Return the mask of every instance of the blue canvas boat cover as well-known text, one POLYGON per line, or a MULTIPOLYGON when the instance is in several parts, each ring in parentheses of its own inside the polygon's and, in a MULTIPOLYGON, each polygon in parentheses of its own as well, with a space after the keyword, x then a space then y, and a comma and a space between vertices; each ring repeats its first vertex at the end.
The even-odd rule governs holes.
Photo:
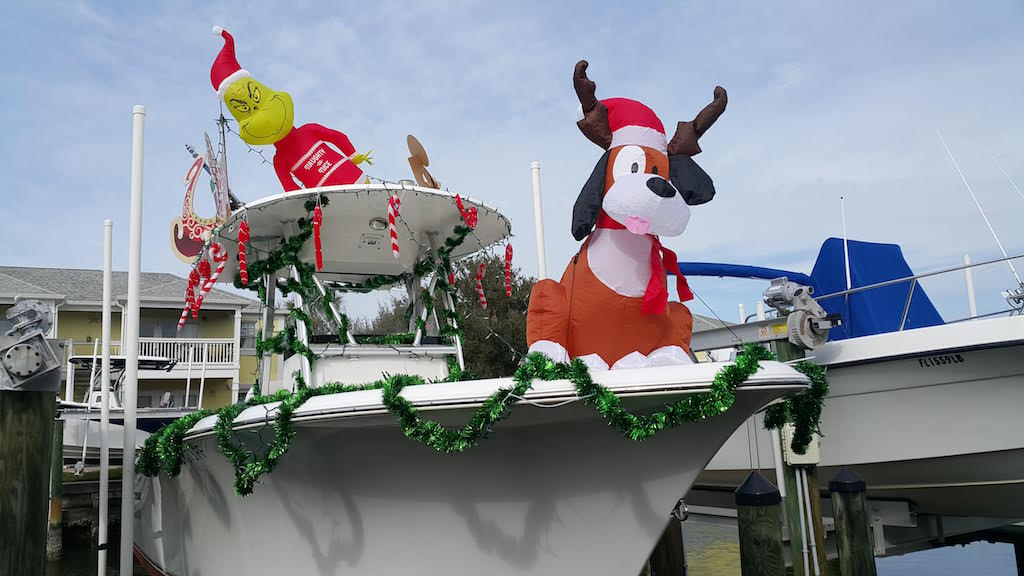
MULTIPOLYGON (((910 281, 844 296, 824 299, 818 301, 827 312, 841 314, 843 321, 842 326, 831 329, 829 340, 835 340, 898 331, 911 285, 910 281)), ((846 291, 845 261, 842 238, 829 238, 823 243, 810 277, 798 272, 752 266, 703 262, 682 262, 678 264, 679 272, 687 276, 700 276, 771 279, 787 276, 790 280, 814 287, 816 297, 846 291)), ((913 276, 913 272, 907 263, 898 245, 849 240, 851 286, 855 288, 913 276)), ((914 289, 904 329, 918 328, 943 324, 943 320, 923 289, 918 284, 914 289)))
MULTIPOLYGON (((823 243, 811 275, 816 297, 827 312, 842 314, 844 325, 831 329, 829 340, 835 340, 898 331, 911 287, 910 281, 848 295, 821 300, 820 296, 846 291, 846 278, 843 239, 830 237, 823 243)), ((851 286, 855 288, 912 276, 913 272, 907 263, 898 245, 848 240, 851 286)), ((921 286, 917 285, 914 289, 904 329, 918 328, 943 324, 942 318, 921 286)))

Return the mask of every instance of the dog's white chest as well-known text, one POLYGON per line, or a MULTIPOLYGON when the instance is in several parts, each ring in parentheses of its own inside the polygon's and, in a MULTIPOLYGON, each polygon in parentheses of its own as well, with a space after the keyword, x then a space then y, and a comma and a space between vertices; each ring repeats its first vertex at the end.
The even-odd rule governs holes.
POLYGON ((625 230, 598 229, 593 232, 587 251, 588 265, 596 277, 604 284, 620 295, 632 297, 639 297, 643 295, 650 279, 651 271, 651 252, 653 240, 650 236, 633 234, 625 230))

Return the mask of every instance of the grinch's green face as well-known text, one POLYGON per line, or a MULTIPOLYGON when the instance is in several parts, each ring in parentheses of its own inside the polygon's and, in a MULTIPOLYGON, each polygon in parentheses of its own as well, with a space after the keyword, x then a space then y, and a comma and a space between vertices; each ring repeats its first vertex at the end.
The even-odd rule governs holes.
POLYGON ((239 123, 240 137, 249 144, 260 145, 272 144, 284 138, 293 127, 293 105, 289 94, 272 90, 253 78, 242 78, 232 83, 226 91, 224 99, 231 113, 239 123))

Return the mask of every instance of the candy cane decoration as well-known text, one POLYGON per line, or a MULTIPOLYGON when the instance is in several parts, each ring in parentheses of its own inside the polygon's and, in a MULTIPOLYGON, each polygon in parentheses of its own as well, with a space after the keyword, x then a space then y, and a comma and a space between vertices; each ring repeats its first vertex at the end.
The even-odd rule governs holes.
POLYGON ((481 262, 477 271, 476 278, 476 285, 479 298, 482 309, 487 309, 487 303, 483 288, 482 281, 484 276, 485 268, 485 263, 481 262))
POLYGON ((188 316, 191 309, 192 302, 190 300, 190 296, 192 292, 191 284, 186 290, 186 301, 177 326, 177 330, 180 331, 182 330, 186 322, 188 316))
POLYGON ((317 271, 322 270, 323 263, 320 231, 322 223, 322 211, 321 207, 318 203, 314 210, 313 221, 314 235, 315 253, 317 271))
POLYGON ((250 232, 248 224, 246 220, 242 220, 239 225, 238 238, 238 251, 239 273, 240 280, 243 286, 248 284, 248 275, 246 259, 246 244, 250 239, 250 232))
POLYGON ((203 296, 201 290, 202 287, 211 274, 211 267, 209 263, 206 259, 201 259, 195 272, 196 280, 194 284, 194 288, 200 288, 200 294, 194 297, 191 307, 192 315, 192 319, 198 319, 198 314, 202 301, 203 296))
POLYGON ((507 244, 505 252, 505 285, 507 298, 512 296, 511 266, 513 255, 513 249, 511 244, 507 244))
MULTIPOLYGON (((188 313, 196 310, 196 287, 200 282, 199 273, 194 268, 188 276, 188 286, 185 290, 185 306, 181 313, 181 320, 178 321, 178 331, 185 327, 185 321, 188 317, 188 313)), ((194 314, 199 317, 199 313, 197 310, 194 314)))
POLYGON ((400 205, 400 199, 395 195, 389 196, 388 205, 388 222, 392 248, 394 258, 400 258, 400 249, 397 238, 396 219, 399 213, 400 205))
POLYGON ((197 309, 201 304, 206 295, 210 292, 225 268, 228 257, 227 252, 222 245, 218 243, 214 243, 209 249, 210 258, 217 263, 217 267, 204 283, 200 292, 196 299, 197 301, 197 309))
POLYGON ((471 207, 467 210, 464 205, 460 195, 456 194, 455 199, 456 204, 462 218, 471 229, 475 228, 478 221, 478 212, 475 206, 471 207))

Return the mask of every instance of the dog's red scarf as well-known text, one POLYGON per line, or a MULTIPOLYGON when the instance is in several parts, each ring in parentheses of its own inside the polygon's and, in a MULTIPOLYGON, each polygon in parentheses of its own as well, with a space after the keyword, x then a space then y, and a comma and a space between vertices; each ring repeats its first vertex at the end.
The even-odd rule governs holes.
MULTIPOLYGON (((665 270, 675 272, 677 294, 681 302, 686 302, 694 298, 686 279, 678 270, 677 256, 673 251, 662 246, 658 236, 649 234, 652 239, 651 260, 651 276, 642 299, 641 308, 642 314, 664 314, 668 299, 668 291, 663 279, 665 270)), ((626 229, 624 225, 613 219, 601 210, 595 228, 614 229, 626 229)))

